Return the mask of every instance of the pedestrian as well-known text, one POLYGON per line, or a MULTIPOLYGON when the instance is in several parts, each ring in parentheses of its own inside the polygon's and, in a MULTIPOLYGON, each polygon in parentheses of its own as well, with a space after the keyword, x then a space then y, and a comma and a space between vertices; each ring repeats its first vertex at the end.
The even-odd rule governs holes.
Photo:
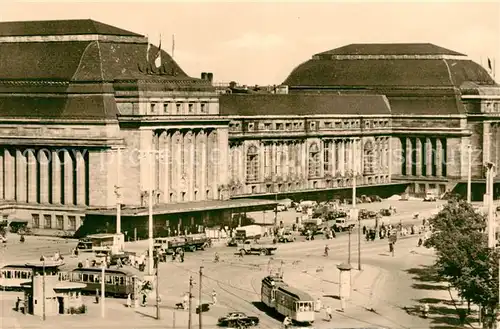
POLYGON ((315 308, 315 312, 320 312, 320 311, 322 308, 322 303, 320 298, 318 297, 317 301, 316 299, 315 308))
POLYGON ((187 293, 184 295, 183 302, 183 309, 187 310, 188 308, 189 297, 187 293))
POLYGON ((391 241, 389 244, 389 249, 390 253, 392 253, 393 258, 394 256, 394 245, 391 241))
POLYGON ((147 305, 147 296, 144 292, 144 294, 142 294, 142 302, 141 306, 144 307, 147 305))
POLYGON ((95 302, 97 304, 99 304, 99 289, 96 289, 95 302))
POLYGON ((20 297, 17 297, 17 298, 15 306, 15 310, 18 311, 19 311, 20 307, 21 300, 20 297))
POLYGON ((180 262, 183 263, 184 261, 184 252, 181 252, 180 257, 180 262))
POLYGON ((216 305, 217 301, 217 294, 215 290, 216 289, 213 289, 212 294, 212 301, 213 305, 216 305))
POLYGON ((329 250, 329 246, 327 245, 325 245, 324 254, 325 257, 329 256, 328 255, 329 250))
POLYGON ((421 238, 420 236, 418 242, 417 246, 420 247, 422 246, 423 242, 422 236, 421 238))
POLYGON ((239 258, 243 258, 244 254, 245 250, 244 252, 244 249, 241 249, 239 254, 239 258))
POLYGON ((287 315, 283 321, 283 325, 284 329, 290 328, 289 327, 291 323, 291 320, 287 315))
POLYGON ((327 305, 326 310, 327 321, 331 321, 332 319, 332 310, 330 306, 328 306, 327 305))
POLYGON ((131 298, 131 294, 130 293, 127 295, 127 299, 126 304, 128 308, 131 308, 132 302, 131 298))
POLYGON ((218 252, 215 252, 214 261, 214 262, 218 263, 219 261, 219 256, 218 252))
POLYGON ((89 268, 90 266, 90 262, 88 258, 86 260, 85 258, 84 266, 85 268, 89 268))
POLYGON ((363 230, 362 228, 363 232, 363 235, 367 234, 366 233, 366 229, 367 231, 366 226, 363 226, 363 230))

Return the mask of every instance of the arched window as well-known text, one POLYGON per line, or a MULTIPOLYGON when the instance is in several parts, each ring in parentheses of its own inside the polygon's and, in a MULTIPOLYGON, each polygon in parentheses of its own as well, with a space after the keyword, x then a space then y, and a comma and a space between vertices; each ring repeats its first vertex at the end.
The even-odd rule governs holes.
POLYGON ((247 152, 246 161, 246 169, 247 181, 252 182, 256 181, 258 180, 259 166, 259 158, 258 151, 257 147, 256 147, 252 145, 248 148, 247 152))
POLYGON ((364 174, 373 174, 374 172, 374 156, 373 143, 369 140, 364 146, 363 154, 364 168, 363 167, 364 174))
POLYGON ((313 178, 314 177, 319 177, 321 174, 321 170, 320 172, 321 166, 320 155, 320 151, 316 143, 310 145, 309 152, 309 165, 308 167, 309 177, 313 178))

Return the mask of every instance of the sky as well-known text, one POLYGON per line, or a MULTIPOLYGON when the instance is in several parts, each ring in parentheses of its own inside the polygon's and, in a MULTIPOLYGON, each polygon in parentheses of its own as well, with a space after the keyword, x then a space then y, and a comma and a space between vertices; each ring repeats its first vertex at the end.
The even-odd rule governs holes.
POLYGON ((190 76, 199 77, 201 72, 213 72, 215 82, 235 81, 241 84, 252 85, 281 84, 296 66, 311 58, 313 54, 353 43, 431 43, 469 55, 471 59, 486 66, 488 57, 497 62, 496 77, 500 77, 500 2, 450 2, 436 3, 423 1, 410 3, 400 2, 308 2, 169 2, 165 1, 149 2, 77 2, 67 1, 54 3, 42 1, 22 2, 3 0, 0 15, 0 21, 72 19, 91 19, 149 36, 151 43, 158 44, 161 33, 162 47, 171 54, 173 34, 175 38, 174 59, 190 76))

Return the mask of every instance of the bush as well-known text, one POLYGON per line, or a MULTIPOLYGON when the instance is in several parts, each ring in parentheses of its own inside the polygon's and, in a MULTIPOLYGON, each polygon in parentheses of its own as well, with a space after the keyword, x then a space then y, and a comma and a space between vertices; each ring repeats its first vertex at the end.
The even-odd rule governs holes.
POLYGON ((70 307, 68 311, 70 315, 71 314, 83 314, 87 313, 87 309, 86 305, 82 305, 78 307, 70 307))

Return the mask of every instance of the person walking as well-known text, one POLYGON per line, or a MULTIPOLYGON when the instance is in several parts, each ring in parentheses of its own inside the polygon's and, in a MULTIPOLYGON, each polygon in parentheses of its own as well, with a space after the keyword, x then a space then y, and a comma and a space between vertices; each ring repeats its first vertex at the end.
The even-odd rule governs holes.
POLYGON ((126 304, 128 308, 131 308, 132 304, 131 296, 130 292, 127 296, 127 299, 126 304))
POLYGON ((316 301, 315 306, 315 312, 320 312, 320 311, 322 308, 322 303, 320 298, 319 297, 316 301))
POLYGON ((332 310, 330 306, 327 306, 325 312, 326 310, 327 321, 331 321, 332 319, 332 310))
POLYGON ((217 294, 214 288, 211 295, 212 297, 212 304, 215 305, 217 304, 217 294))
POLYGON ((329 246, 327 245, 325 245, 324 254, 325 257, 327 257, 329 252, 329 246))

